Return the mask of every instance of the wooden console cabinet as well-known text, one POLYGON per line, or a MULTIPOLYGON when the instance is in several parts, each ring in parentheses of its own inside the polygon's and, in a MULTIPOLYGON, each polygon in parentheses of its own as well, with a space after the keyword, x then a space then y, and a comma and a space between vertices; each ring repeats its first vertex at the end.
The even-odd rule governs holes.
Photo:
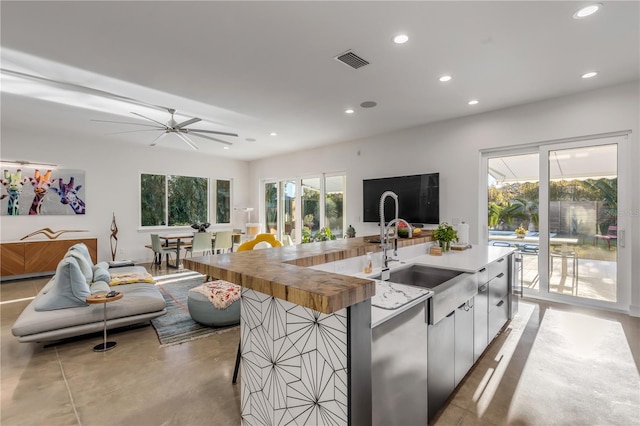
POLYGON ((54 272, 58 264, 68 249, 73 245, 81 242, 85 244, 88 249, 93 262, 96 263, 97 255, 97 238, 83 238, 81 239, 72 239, 37 241, 27 241, 3 243, 0 244, 0 260, 1 270, 0 275, 3 279, 15 276, 18 278, 22 275, 43 275, 54 272))

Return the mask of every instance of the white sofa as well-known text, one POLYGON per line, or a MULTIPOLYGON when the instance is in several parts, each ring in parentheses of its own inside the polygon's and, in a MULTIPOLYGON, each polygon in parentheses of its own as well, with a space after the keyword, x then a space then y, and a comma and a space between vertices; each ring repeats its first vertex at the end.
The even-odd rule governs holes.
POLYGON ((108 270, 106 263, 93 265, 86 249, 82 243, 72 247, 59 264, 55 275, 22 312, 12 327, 12 333, 21 342, 38 342, 58 340, 104 330, 104 304, 86 304, 86 297, 93 293, 112 289, 122 293, 124 297, 117 301, 108 303, 106 307, 108 329, 147 322, 166 313, 166 303, 161 293, 153 283, 141 282, 119 285, 112 287, 106 282, 114 271, 119 274, 128 273, 146 273, 145 268, 133 266, 108 270))

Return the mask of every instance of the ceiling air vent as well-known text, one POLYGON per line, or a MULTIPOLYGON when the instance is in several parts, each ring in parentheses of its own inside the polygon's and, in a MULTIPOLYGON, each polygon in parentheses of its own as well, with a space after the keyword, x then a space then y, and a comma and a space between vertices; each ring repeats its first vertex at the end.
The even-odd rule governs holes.
POLYGON ((333 58, 354 69, 357 69, 369 64, 369 62, 354 53, 350 50, 339 55, 333 58))

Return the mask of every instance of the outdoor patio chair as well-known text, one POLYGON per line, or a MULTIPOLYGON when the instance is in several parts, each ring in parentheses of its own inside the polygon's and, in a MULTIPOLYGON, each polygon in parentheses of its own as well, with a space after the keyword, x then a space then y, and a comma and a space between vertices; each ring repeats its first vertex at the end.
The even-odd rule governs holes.
POLYGON ((564 277, 567 271, 567 263, 570 258, 572 262, 572 294, 577 296, 578 290, 578 279, 579 275, 578 266, 578 254, 574 249, 567 247, 561 247, 550 250, 550 267, 549 276, 553 276, 554 264, 554 259, 560 258, 562 262, 562 272, 564 277))
POLYGON ((598 240, 605 240, 607 243, 609 251, 611 248, 611 242, 612 240, 617 241, 617 226, 609 226, 608 229, 607 234, 605 235, 598 234, 594 235, 594 245, 596 245, 598 240))

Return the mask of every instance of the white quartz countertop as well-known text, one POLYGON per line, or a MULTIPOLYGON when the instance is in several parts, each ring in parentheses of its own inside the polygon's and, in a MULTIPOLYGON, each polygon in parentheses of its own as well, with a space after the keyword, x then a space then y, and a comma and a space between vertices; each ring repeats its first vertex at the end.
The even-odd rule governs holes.
MULTIPOLYGON (((463 251, 451 251, 439 256, 434 256, 426 254, 403 260, 399 262, 392 262, 389 266, 391 270, 413 264, 418 264, 472 273, 476 272, 497 260, 514 252, 513 248, 477 245, 463 251)), ((412 286, 376 280, 376 294, 372 299, 371 327, 373 328, 391 318, 428 299, 434 295, 432 291, 412 286)), ((353 275, 365 278, 376 276, 380 273, 380 268, 376 268, 371 274, 358 273, 353 275)))
POLYGON ((424 255, 405 260, 405 264, 419 264, 473 273, 478 271, 487 265, 515 251, 515 248, 477 245, 475 245, 471 248, 463 251, 450 251, 440 256, 424 255))

